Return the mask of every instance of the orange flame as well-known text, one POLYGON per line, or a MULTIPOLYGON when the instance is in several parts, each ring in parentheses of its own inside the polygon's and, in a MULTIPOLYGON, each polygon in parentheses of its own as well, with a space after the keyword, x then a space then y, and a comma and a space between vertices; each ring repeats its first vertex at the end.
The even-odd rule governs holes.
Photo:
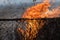
POLYGON ((54 8, 55 9, 49 10, 49 8, 52 5, 49 3, 49 0, 45 0, 45 1, 43 1, 43 3, 38 4, 29 8, 24 13, 23 15, 22 18, 45 18, 46 17, 46 18, 50 18, 51 17, 53 18, 53 17, 56 17, 59 16, 60 13, 60 6, 58 8, 54 8), (57 14, 57 16, 55 14, 57 14), (54 16, 52 17, 52 16, 54 16))
POLYGON ((51 6, 50 5, 49 3, 40 3, 42 4, 38 4, 27 9, 25 13, 24 11, 24 15, 21 17, 26 18, 44 18, 44 16, 47 17, 47 15, 45 13, 50 9, 47 9, 51 6))
MULTIPOLYGON (((46 0, 44 1, 43 2, 43 3, 38 4, 27 9, 24 13, 22 17, 23 18, 31 18, 29 19, 36 18, 50 18, 57 17, 60 13, 60 8, 59 10, 60 7, 52 9, 53 10, 49 10, 50 5, 51 7, 50 0, 46 0)), ((44 23, 42 19, 40 25, 39 22, 38 24, 39 20, 26 20, 28 23, 26 29, 27 30, 24 30, 20 28, 18 28, 18 32, 21 32, 22 34, 25 38, 24 40, 34 40, 32 39, 36 38, 36 34, 38 33, 38 30, 42 28, 45 22, 44 20, 44 23), (25 35, 24 36, 24 34, 25 34, 25 35)))

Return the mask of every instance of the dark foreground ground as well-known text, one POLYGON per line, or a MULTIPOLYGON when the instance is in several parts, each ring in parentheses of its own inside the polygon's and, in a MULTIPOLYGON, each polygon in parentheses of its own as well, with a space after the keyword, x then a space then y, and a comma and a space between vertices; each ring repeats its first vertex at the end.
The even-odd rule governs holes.
POLYGON ((45 27, 41 29, 38 34, 37 39, 40 40, 60 40, 60 19, 56 19, 58 18, 54 19, 48 20, 47 24, 44 26, 45 27))
MULTIPOLYGON (((53 19, 50 18, 49 19, 45 19, 45 21, 47 21, 42 29, 40 29, 38 33, 36 38, 33 40, 60 40, 60 18, 53 18, 55 19, 51 18, 53 19)), ((16 40, 19 39, 17 40, 22 40, 22 35, 18 35, 15 29, 15 32, 16 40)))
MULTIPOLYGON (((45 19, 45 21, 47 21, 43 28, 39 30, 39 31, 36 38, 33 40, 59 40, 60 38, 60 18, 53 18, 55 19, 51 18, 53 19, 49 18, 51 19, 45 19)), ((0 21, 0 40, 22 40, 22 35, 18 35, 16 30, 18 27, 22 27, 24 30, 25 28, 26 27, 22 25, 26 24, 22 21, 0 21)))

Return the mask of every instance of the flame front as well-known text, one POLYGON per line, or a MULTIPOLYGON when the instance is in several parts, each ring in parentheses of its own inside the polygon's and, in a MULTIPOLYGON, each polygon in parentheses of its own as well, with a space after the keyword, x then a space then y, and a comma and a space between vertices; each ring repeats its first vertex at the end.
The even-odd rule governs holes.
POLYGON ((22 17, 25 18, 44 18, 48 16, 48 15, 45 14, 50 10, 48 9, 50 6, 49 2, 45 1, 47 2, 44 1, 44 2, 31 7, 26 10, 26 13, 25 11, 22 17))
MULTIPOLYGON (((38 4, 27 9, 24 13, 22 17, 22 18, 26 18, 30 19, 35 18, 49 18, 58 17, 60 13, 60 8, 59 10, 60 7, 52 9, 53 10, 49 10, 49 8, 51 5, 50 6, 50 1, 48 0, 44 0, 43 3, 38 4)), ((18 32, 21 32, 22 34, 25 38, 24 40, 34 40, 34 37, 35 39, 37 35, 35 35, 39 32, 37 31, 42 28, 45 22, 44 20, 40 20, 40 24, 39 25, 39 20, 26 20, 28 23, 26 29, 27 30, 24 30, 20 28, 18 28, 18 32)))

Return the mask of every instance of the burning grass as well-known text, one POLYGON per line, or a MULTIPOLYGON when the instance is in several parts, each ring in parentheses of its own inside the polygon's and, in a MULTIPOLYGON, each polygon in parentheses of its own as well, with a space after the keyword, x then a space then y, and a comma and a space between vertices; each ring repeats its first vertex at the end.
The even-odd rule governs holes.
MULTIPOLYGON (((52 9, 51 11, 49 8, 50 6, 51 8, 50 0, 44 0, 43 3, 38 4, 27 9, 24 13, 22 17, 23 18, 33 19, 34 18, 54 18, 59 16, 60 12, 60 7, 52 9)), ((26 30, 24 30, 20 28, 17 29, 19 33, 20 31, 21 33, 24 37, 24 39, 22 40, 34 40, 35 37, 36 39, 37 34, 39 30, 39 29, 43 28, 43 27, 46 22, 44 20, 40 20, 40 22, 39 24, 39 20, 26 20, 27 24, 26 25, 26 30)))

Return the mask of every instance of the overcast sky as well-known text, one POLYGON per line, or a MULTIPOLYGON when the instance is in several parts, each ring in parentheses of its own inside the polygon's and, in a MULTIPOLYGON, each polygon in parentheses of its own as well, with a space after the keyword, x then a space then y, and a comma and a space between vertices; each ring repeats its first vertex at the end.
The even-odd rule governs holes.
MULTIPOLYGON (((22 3, 34 2, 32 1, 34 0, 0 0, 0 5, 3 4, 8 4, 10 2, 12 4, 17 3, 17 4, 21 2, 22 3), (8 3, 8 1, 9 1, 9 2, 8 3)), ((36 2, 40 2, 42 0, 36 0, 36 2)), ((56 0, 56 2, 59 2, 60 0, 56 0)))

